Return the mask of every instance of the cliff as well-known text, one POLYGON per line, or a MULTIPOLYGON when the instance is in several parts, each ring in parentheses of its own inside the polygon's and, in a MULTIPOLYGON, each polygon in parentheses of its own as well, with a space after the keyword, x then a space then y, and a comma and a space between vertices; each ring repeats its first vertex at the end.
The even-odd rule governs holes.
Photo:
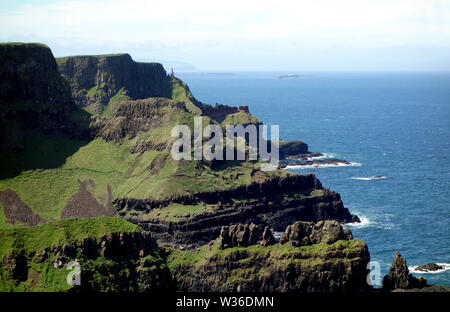
POLYGON ((294 141, 287 142, 283 141, 280 141, 279 145, 280 159, 284 159, 288 156, 293 156, 305 154, 309 153, 308 149, 308 145, 302 141, 298 140, 294 141))
MULTIPOLYGON (((171 130, 174 125, 185 124, 192 128, 194 117, 212 110, 228 110, 227 106, 209 106, 196 100, 185 83, 175 77, 169 78, 158 64, 143 64, 134 62, 129 55, 83 56, 58 59, 59 69, 71 83, 74 95, 92 85, 101 86, 108 96, 129 83, 126 98, 152 95, 168 87, 171 92, 169 98, 163 97, 129 100, 119 96, 109 114, 86 116, 90 126, 88 135, 72 125, 72 120, 87 113, 74 105, 68 85, 58 72, 54 58, 47 47, 34 44, 11 44, 2 46, 4 59, 2 96, 13 102, 2 102, 5 111, 1 126, 10 130, 8 138, 18 146, 11 154, 0 153, 7 179, 0 179, 1 203, 4 214, 0 219, 3 226, 33 224, 70 217, 114 216, 113 204, 123 215, 145 227, 164 233, 171 229, 184 228, 186 222, 193 225, 195 239, 197 228, 206 222, 213 229, 213 235, 217 235, 219 227, 227 222, 261 220, 278 228, 285 226, 288 218, 296 214, 293 220, 318 220, 333 218, 343 221, 354 220, 343 206, 338 194, 324 190, 315 178, 298 176, 279 170, 264 173, 260 171, 261 161, 225 161, 214 164, 203 161, 176 161, 169 155, 172 143, 171 130), (206 220, 216 216, 220 221, 215 225, 206 220), (20 218, 10 215, 20 207, 20 218), (22 143, 16 136, 28 137, 22 143), (27 92, 18 94, 22 85, 27 92), (9 127, 10 123, 15 123, 17 127, 9 127)), ((205 124, 261 123, 246 111, 226 115, 222 121, 205 116, 205 124)))
POLYGON ((77 138, 84 134, 79 132, 86 129, 77 128, 77 122, 83 121, 82 113, 77 110, 72 99, 71 92, 68 84, 60 75, 54 58, 51 51, 47 46, 40 44, 28 44, 13 43, 9 44, 0 44, 0 138, 3 148, 8 145, 20 148, 18 144, 31 129, 38 129, 48 134, 63 133, 77 138))
POLYGON ((46 45, 38 44, 6 43, 8 44, 0 44, 0 162, 0 177, 12 176, 25 169, 30 169, 29 161, 21 159, 17 155, 29 147, 33 137, 37 135, 63 136, 75 139, 83 139, 88 137, 89 116, 85 112, 78 109, 73 102, 69 85, 60 75, 54 58, 51 51, 46 45))
POLYGON ((174 284, 169 270, 165 262, 165 254, 156 244, 150 233, 142 231, 136 227, 118 218, 101 217, 88 219, 73 219, 12 231, 0 231, 2 242, 0 246, 0 291, 123 291, 149 291, 174 289, 174 284), (81 271, 81 285, 69 285, 66 278, 70 272, 67 266, 72 261, 78 261, 81 271))
POLYGON ((239 223, 254 223, 258 225, 269 226, 278 231, 284 231, 287 226, 295 221, 317 221, 333 219, 342 222, 354 222, 359 220, 357 216, 352 215, 343 205, 338 193, 323 188, 313 174, 306 175, 289 175, 283 178, 275 178, 223 191, 203 192, 190 195, 171 197, 164 200, 141 200, 130 198, 123 198, 115 200, 114 204, 122 217, 131 222, 139 225, 146 230, 152 231, 160 243, 172 246, 183 245, 191 248, 205 243, 218 236, 222 226, 239 223), (181 205, 191 209, 181 209, 181 205), (178 214, 175 210, 180 206, 178 214))
MULTIPOLYGON (((224 235, 196 250, 184 250, 165 248, 157 245, 151 233, 142 231, 137 227, 118 218, 101 217, 88 219, 71 219, 18 230, 0 231, 4 239, 0 242, 0 291, 88 291, 92 292, 109 291, 134 292, 139 291, 264 291, 345 292, 370 290, 365 281, 368 272, 366 266, 370 258, 367 247, 363 242, 344 236, 337 236, 327 229, 339 227, 337 222, 326 222, 322 229, 324 239, 299 247, 289 242, 279 243, 256 244, 258 236, 244 244, 219 247, 224 235), (68 265, 76 260, 80 267, 80 285, 67 284, 68 265)), ((245 238, 245 231, 255 235, 257 226, 240 224, 236 227, 235 236, 245 238)), ((270 237, 269 230, 265 228, 261 238, 270 237)))
POLYGON ((84 56, 76 56, 60 58, 57 59, 58 67, 61 74, 70 84, 73 96, 76 103, 79 107, 84 107, 96 115, 105 112, 111 113, 119 101, 126 99, 142 99, 152 97, 171 97, 171 79, 167 75, 162 65, 158 63, 142 63, 133 61, 129 54, 116 54, 114 55, 84 56))

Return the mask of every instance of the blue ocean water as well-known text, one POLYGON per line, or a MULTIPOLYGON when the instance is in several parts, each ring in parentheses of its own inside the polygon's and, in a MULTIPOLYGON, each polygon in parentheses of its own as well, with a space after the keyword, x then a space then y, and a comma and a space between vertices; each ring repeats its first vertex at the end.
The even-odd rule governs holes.
MULTIPOLYGON (((269 72, 249 73, 238 72, 233 74, 177 73, 178 77, 186 81, 196 98, 208 104, 248 105, 251 112, 268 124, 280 124, 280 138, 286 140, 300 139, 308 143, 310 150, 330 154, 337 158, 361 164, 358 166, 303 169, 294 172, 314 172, 324 186, 340 193, 345 206, 365 220, 361 226, 351 226, 354 236, 367 242, 372 260, 380 262, 382 276, 386 274, 397 249, 405 257, 409 267, 433 262, 450 264, 450 73, 337 73, 319 72, 305 78, 275 79, 275 75, 286 74, 269 72), (387 178, 376 180, 353 179, 380 175, 387 178)), ((432 284, 450 285, 450 269, 441 273, 421 274, 432 284)))

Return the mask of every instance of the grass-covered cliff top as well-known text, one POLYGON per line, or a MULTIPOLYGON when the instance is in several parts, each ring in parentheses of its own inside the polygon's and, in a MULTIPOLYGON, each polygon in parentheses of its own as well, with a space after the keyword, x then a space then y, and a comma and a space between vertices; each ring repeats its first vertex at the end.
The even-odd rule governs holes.
POLYGON ((0 46, 14 46, 31 47, 38 47, 45 48, 49 49, 49 48, 46 44, 40 43, 32 43, 14 42, 3 42, 5 43, 0 43, 0 46))
POLYGON ((127 232, 140 231, 139 227, 124 220, 118 217, 98 217, 94 218, 77 218, 57 221, 30 227, 0 230, 0 258, 4 255, 18 249, 25 252, 36 251, 40 251, 53 246, 62 246, 65 244, 73 244, 81 241, 87 238, 92 238, 97 239, 103 236, 119 232, 127 232))
MULTIPOLYGON (((74 55, 58 57, 55 58, 57 63, 61 63, 67 61, 68 59, 72 59, 91 58, 106 58, 123 57, 125 56, 131 58, 129 59, 133 59, 129 53, 110 53, 108 54, 88 55, 74 55)), ((140 63, 158 64, 160 63, 154 62, 137 62, 140 63)))
POLYGON ((323 243, 306 246, 294 247, 289 243, 281 244, 277 243, 269 246, 252 245, 247 247, 236 247, 220 250, 216 239, 212 245, 205 245, 197 250, 182 250, 176 249, 172 250, 168 260, 169 268, 174 268, 179 265, 197 267, 201 266, 210 261, 220 263, 232 259, 241 258, 237 261, 255 261, 259 258, 267 260, 277 266, 281 268, 290 263, 295 263, 304 266, 312 266, 325 261, 351 261, 358 257, 366 246, 365 242, 358 239, 340 240, 332 244, 323 243))
POLYGON ((93 57, 97 58, 102 57, 111 57, 128 55, 130 54, 126 53, 110 53, 108 54, 89 55, 74 55, 61 57, 57 57, 56 60, 59 61, 63 61, 69 58, 74 58, 93 57))
POLYGON ((237 112, 237 113, 226 115, 224 119, 219 123, 223 126, 230 125, 241 125, 258 124, 262 124, 262 121, 248 112, 237 112))

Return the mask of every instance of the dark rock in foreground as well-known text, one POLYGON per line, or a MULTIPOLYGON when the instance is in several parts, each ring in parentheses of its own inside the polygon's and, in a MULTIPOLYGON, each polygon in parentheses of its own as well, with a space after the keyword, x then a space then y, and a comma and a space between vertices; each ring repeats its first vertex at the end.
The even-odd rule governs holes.
MULTIPOLYGON (((366 243, 356 239, 349 239, 344 235, 338 235, 340 239, 332 243, 326 239, 319 243, 296 247, 291 244, 276 244, 268 246, 253 245, 246 247, 235 247, 222 250, 217 247, 219 242, 215 241, 197 251, 178 251, 169 257, 169 261, 175 261, 172 270, 177 284, 177 288, 182 291, 220 291, 265 292, 347 292, 370 291, 371 287, 366 283, 366 277, 369 272, 367 267, 370 257, 366 243)), ((322 238, 329 237, 335 237, 335 225, 340 227, 338 223, 327 221, 321 228, 322 238)), ((344 233, 342 229, 336 232, 344 233)))
POLYGON ((409 274, 409 271, 405 260, 397 250, 395 257, 388 273, 384 278, 381 290, 384 291, 391 291, 397 289, 407 289, 422 288, 428 286, 425 279, 421 277, 417 278, 409 274))

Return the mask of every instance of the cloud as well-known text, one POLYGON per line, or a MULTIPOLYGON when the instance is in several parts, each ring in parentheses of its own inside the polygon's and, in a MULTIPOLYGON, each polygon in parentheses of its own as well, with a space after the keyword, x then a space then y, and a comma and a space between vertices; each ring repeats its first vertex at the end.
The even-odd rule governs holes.
POLYGON ((27 4, 13 10, 0 10, 0 40, 5 41, 29 40, 34 41, 43 41, 55 46, 54 51, 61 53, 75 42, 74 52, 87 52, 111 46, 120 47, 132 47, 137 54, 152 52, 159 58, 169 57, 186 61, 203 59, 210 53, 226 54, 236 51, 250 55, 270 54, 308 50, 323 51, 338 46, 352 49, 383 48, 397 46, 450 46, 450 5, 448 1, 402 0, 379 1, 361 0, 336 1, 332 0, 298 1, 283 1, 279 3, 265 0, 253 1, 231 0, 224 2, 200 0, 185 1, 175 0, 170 1, 118 0, 72 1, 68 0, 45 4, 27 4), (140 46, 149 49, 145 51, 140 46))

